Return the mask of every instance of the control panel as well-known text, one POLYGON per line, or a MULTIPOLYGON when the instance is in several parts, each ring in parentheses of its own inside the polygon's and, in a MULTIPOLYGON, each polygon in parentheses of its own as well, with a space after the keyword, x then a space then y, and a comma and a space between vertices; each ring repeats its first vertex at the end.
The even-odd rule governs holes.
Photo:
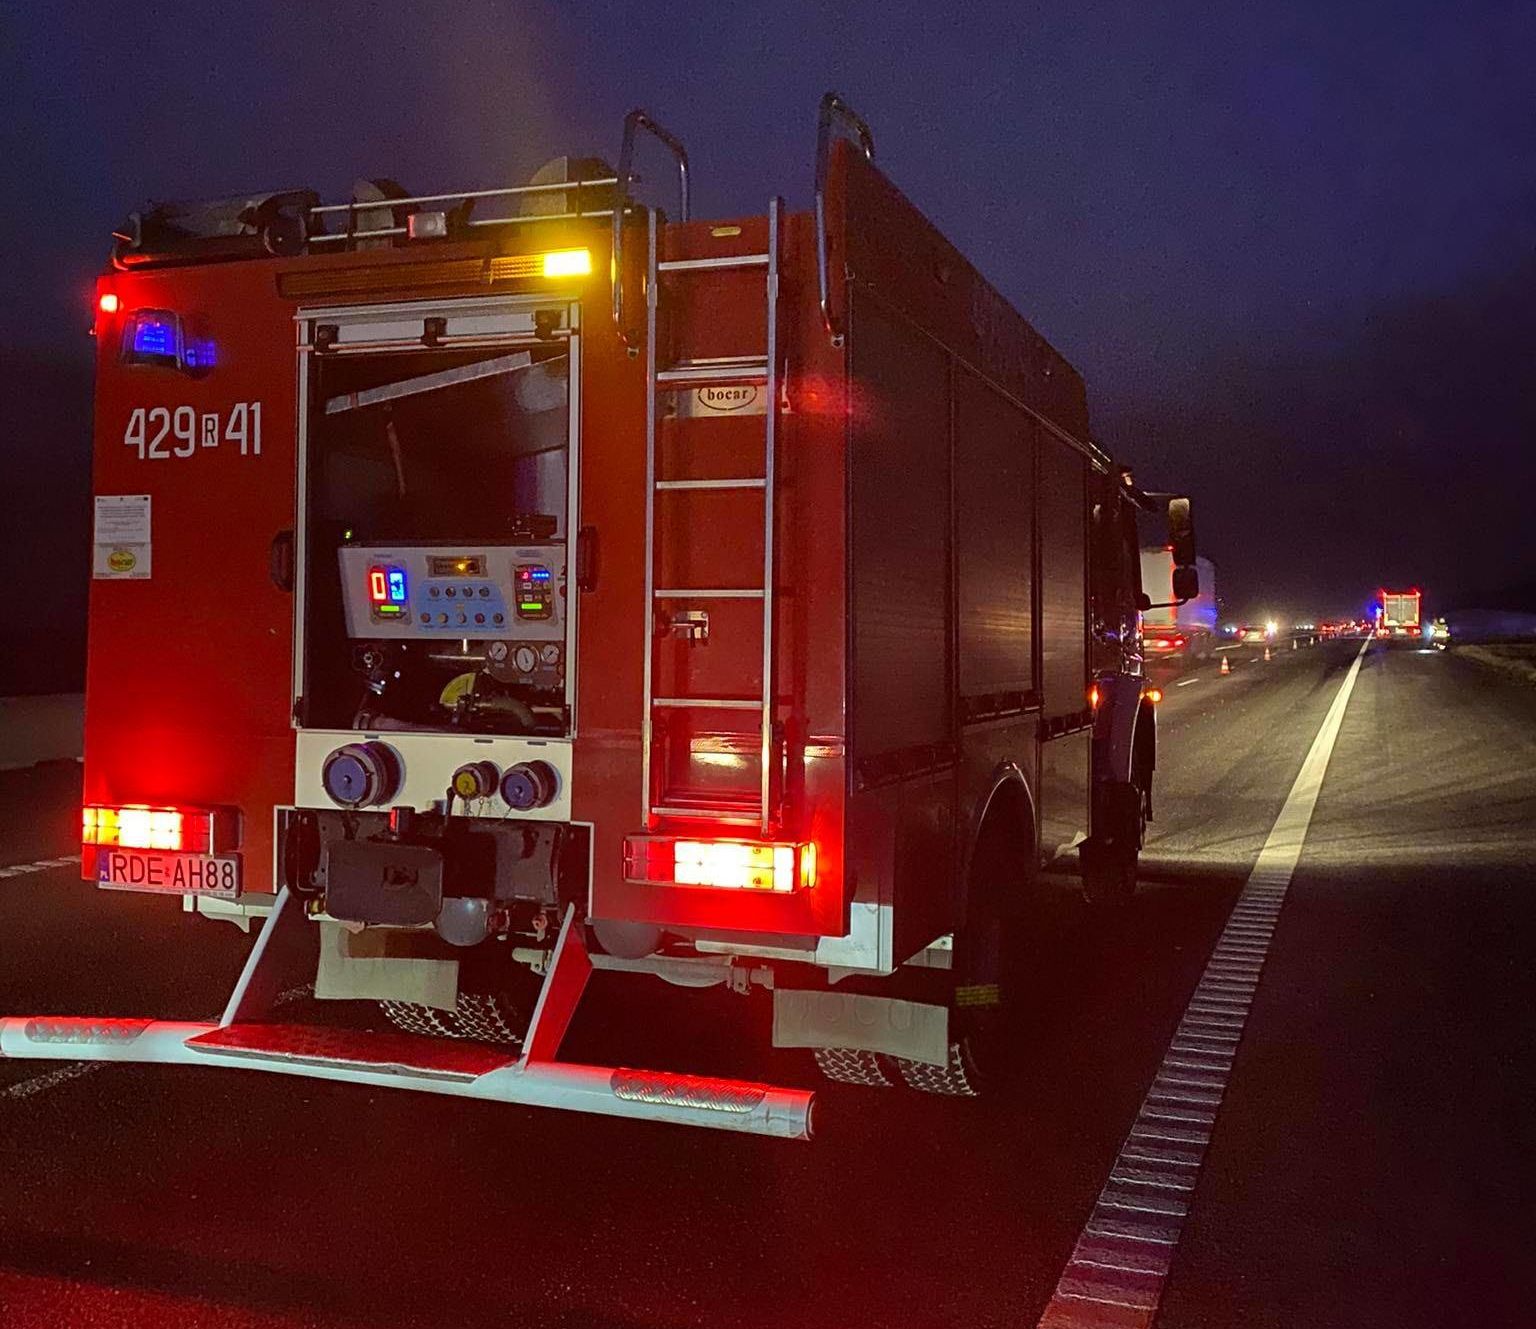
POLYGON ((566 560, 563 542, 513 546, 344 546, 338 551, 347 633, 350 639, 430 640, 437 637, 470 640, 515 641, 539 655, 543 643, 563 644, 565 636, 566 560))

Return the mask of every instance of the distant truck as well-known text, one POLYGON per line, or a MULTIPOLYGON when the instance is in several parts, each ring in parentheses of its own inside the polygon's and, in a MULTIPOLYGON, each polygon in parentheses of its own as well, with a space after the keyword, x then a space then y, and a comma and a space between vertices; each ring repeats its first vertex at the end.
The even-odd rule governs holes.
POLYGON ((1214 652, 1218 618, 1214 565, 1208 558, 1196 558, 1200 594, 1180 605, 1173 593, 1174 554, 1166 546, 1142 547, 1140 554, 1142 586, 1154 605, 1143 613, 1143 642, 1148 663, 1162 659, 1175 660, 1204 659, 1214 652))
POLYGON ((1416 637, 1421 635, 1421 609, 1422 593, 1417 589, 1402 591, 1390 591, 1383 588, 1379 594, 1380 614, 1377 624, 1377 635, 1381 637, 1416 637))

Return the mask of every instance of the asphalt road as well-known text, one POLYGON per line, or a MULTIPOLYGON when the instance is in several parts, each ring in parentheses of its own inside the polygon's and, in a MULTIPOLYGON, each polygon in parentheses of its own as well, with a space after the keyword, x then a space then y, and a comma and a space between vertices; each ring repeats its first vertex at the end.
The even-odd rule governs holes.
MULTIPOLYGON (((0 1326, 685 1326, 764 1322, 797 1326, 1035 1326, 1047 1306, 1227 917, 1292 787, 1358 646, 1341 642, 1235 653, 1228 677, 1212 662, 1166 682, 1156 817, 1139 895, 1121 917, 1096 925, 1064 891, 1045 889, 1029 938, 1029 1031, 1017 1049, 1023 1091, 1012 1101, 953 1102, 875 1090, 824 1089, 816 1141, 806 1145, 217 1070, 0 1062, 0 1326)), ((1363 662, 1219 1111, 1155 1322, 1160 1326, 1523 1326, 1531 1321, 1530 1204, 1522 1188, 1530 1157, 1532 867, 1536 838, 1536 689, 1444 654, 1373 646, 1363 662)), ((97 893, 66 867, 0 876, 0 1010, 208 1017, 218 1009, 249 943, 231 926, 181 917, 165 900, 97 893)), ((788 1053, 761 1059, 769 1010, 761 1000, 599 979, 565 1049, 573 1057, 809 1083, 808 1069, 788 1053)), ((0 775, 0 870, 74 852, 78 779, 70 766, 0 775)))

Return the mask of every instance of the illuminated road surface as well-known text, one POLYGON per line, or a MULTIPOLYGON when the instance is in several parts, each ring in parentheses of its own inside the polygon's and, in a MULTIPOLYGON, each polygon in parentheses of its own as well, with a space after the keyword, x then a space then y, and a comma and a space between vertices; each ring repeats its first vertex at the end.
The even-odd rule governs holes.
MULTIPOLYGON (((824 1090, 816 1142, 800 1145, 237 1073, 0 1062, 0 1326, 518 1326, 1036 1326, 1063 1288, 1087 1290, 1073 1324, 1188 1326, 1525 1326, 1536 1301, 1521 1153, 1530 1161, 1536 956, 1536 690, 1441 653, 1372 647, 1359 669, 1273 930, 1255 926, 1251 896, 1222 933, 1346 676, 1358 643, 1234 653, 1229 677, 1207 663, 1166 686, 1157 807, 1141 893, 1124 916, 1097 935, 1068 893, 1047 888, 1032 923, 1019 1099, 959 1104, 872 1090, 824 1090), (1187 1036, 1186 1004, 1239 978, 1260 934, 1265 956, 1192 1184, 1159 1278, 1110 1271, 1083 1284, 1069 1262, 1104 1195, 1124 1193, 1126 1141, 1187 1036), (1121 1278, 1126 1306, 1103 1291, 1121 1278)), ((248 943, 230 926, 180 918, 173 902, 97 893, 56 861, 73 853, 79 778, 70 766, 0 774, 0 1011, 205 1017, 219 1007, 248 943)), ((753 1056, 766 1037, 765 1003, 650 984, 595 988, 566 1049, 569 1056, 814 1083, 795 1055, 753 1056)))

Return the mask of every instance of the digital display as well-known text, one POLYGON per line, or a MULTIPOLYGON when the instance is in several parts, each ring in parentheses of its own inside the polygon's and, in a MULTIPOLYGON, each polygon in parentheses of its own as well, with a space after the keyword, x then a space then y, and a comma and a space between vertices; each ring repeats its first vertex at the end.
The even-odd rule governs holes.
POLYGON ((517 615, 519 619, 549 619, 553 613, 553 594, 551 568, 541 565, 519 565, 516 570, 517 580, 517 615))
POLYGON ((408 599, 406 574, 403 568, 392 566, 374 566, 369 569, 368 576, 369 601, 377 614, 399 614, 408 599))
POLYGON ((482 577, 486 575, 485 556, 478 554, 466 555, 432 556, 428 558, 429 574, 433 577, 482 577))

